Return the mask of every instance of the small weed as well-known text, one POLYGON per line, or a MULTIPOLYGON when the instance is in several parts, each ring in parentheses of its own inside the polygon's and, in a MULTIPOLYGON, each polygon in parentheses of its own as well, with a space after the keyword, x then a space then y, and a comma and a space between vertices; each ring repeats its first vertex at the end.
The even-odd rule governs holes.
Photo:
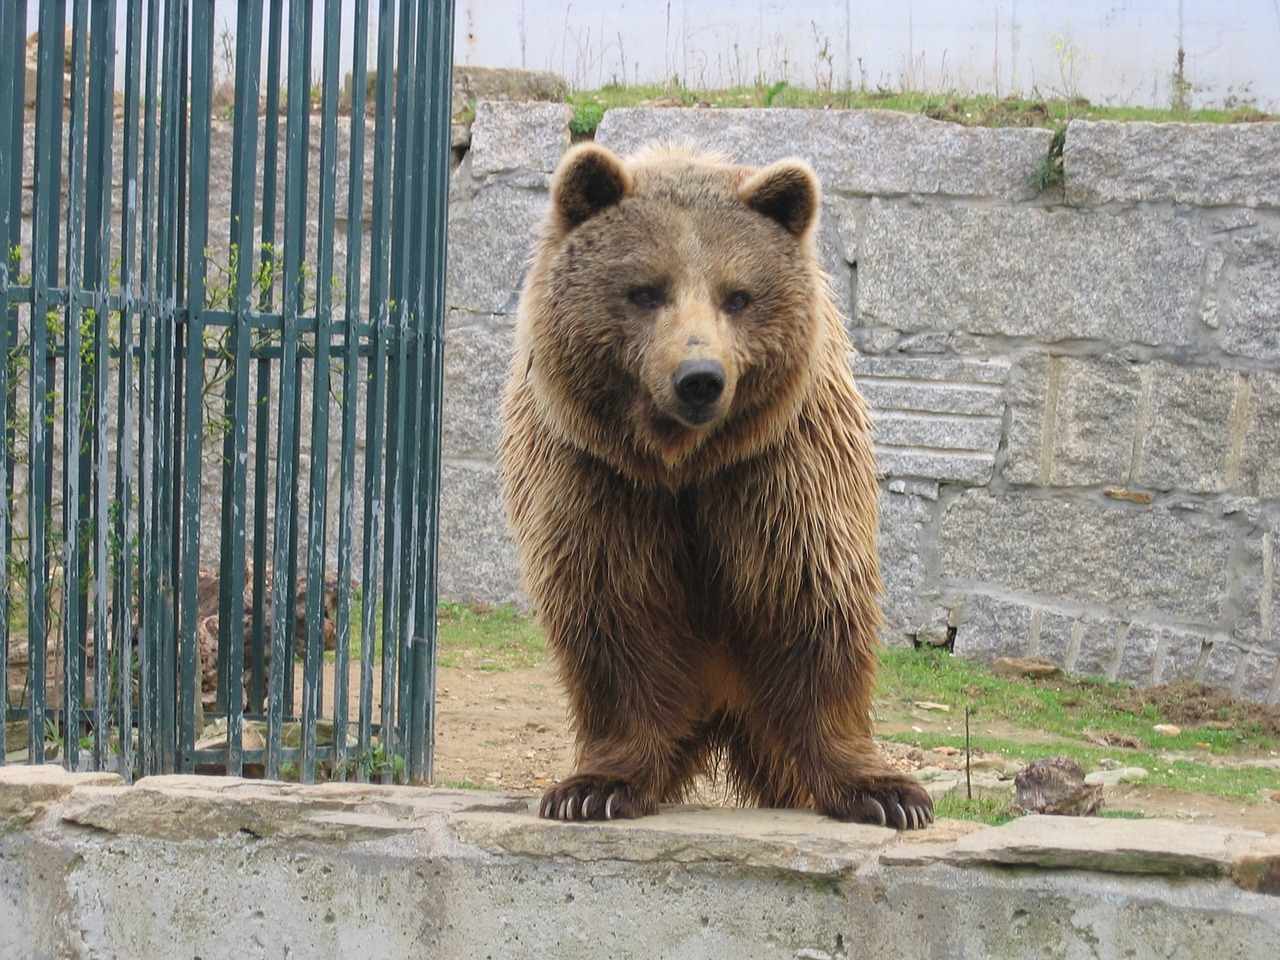
POLYGON ((1065 183, 1064 162, 1063 158, 1066 134, 1066 126, 1061 126, 1056 129, 1044 161, 1030 176, 1030 183, 1039 192, 1055 187, 1063 187, 1065 183))

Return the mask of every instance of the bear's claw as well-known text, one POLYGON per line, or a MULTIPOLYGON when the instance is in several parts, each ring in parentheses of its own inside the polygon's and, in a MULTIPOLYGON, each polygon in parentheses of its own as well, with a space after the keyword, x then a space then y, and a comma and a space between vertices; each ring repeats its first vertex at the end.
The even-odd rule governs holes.
POLYGON ((547 791, 539 805, 539 817, 563 821, 607 820, 639 817, 656 811, 656 804, 644 803, 626 782, 587 775, 579 776, 575 775, 547 791))
POLYGON ((922 829, 934 820, 932 801, 925 790, 912 780, 901 783, 882 784, 871 790, 865 788, 851 791, 843 801, 820 807, 821 811, 837 819, 848 822, 859 822, 895 828, 901 831, 922 829))

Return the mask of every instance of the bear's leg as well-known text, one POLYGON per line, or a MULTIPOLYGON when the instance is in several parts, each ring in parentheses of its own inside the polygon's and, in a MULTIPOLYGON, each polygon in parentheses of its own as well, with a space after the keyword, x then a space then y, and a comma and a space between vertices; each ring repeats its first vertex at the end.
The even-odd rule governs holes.
POLYGON ((878 752, 870 733, 871 662, 833 666, 832 660, 792 647, 782 657, 773 657, 756 678, 758 694, 750 715, 750 732, 739 752, 749 749, 754 767, 738 768, 742 781, 760 785, 747 793, 762 805, 800 806, 810 798, 814 809, 835 819, 909 829, 922 828, 933 820, 933 803, 928 793, 916 779, 891 769, 878 752))
POLYGON ((601 635, 587 639, 579 638, 568 648, 589 653, 560 659, 577 737, 577 760, 573 774, 545 792, 539 813, 545 818, 565 820, 597 820, 639 817, 657 812, 659 802, 680 801, 693 777, 706 766, 709 743, 702 700, 689 670, 670 647, 658 643, 629 645, 601 635), (644 658, 630 659, 626 650, 644 648, 644 658))

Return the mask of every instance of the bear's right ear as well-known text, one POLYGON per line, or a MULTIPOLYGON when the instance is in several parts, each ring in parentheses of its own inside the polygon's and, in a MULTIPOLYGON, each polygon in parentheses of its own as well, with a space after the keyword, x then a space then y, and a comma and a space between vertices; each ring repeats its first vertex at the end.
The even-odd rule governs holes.
POLYGON ((552 189, 553 209, 560 219, 562 228, 567 231, 581 224, 601 211, 620 202, 632 190, 632 181, 622 162, 615 154, 603 147, 588 143, 580 145, 566 154, 556 172, 552 189))

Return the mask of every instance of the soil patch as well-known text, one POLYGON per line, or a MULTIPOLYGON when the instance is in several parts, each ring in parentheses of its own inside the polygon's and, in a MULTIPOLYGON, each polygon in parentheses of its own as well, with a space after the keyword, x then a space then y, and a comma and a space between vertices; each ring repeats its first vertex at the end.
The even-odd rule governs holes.
MULTIPOLYGON (((535 795, 569 773, 573 763, 573 738, 562 693, 550 667, 532 667, 493 672, 442 667, 438 671, 436 783, 469 786, 535 795)), ((1125 783, 1106 787, 1104 810, 1153 817, 1173 817, 1184 821, 1280 833, 1280 756, 1257 756, 1223 763, 1260 766, 1276 770, 1275 798, 1254 804, 1125 783)), ((1134 709, 1141 709, 1140 699, 1177 697, 1187 710, 1227 708, 1245 712, 1231 714, 1231 722, 1270 723, 1280 722, 1280 711, 1235 702, 1216 694, 1199 700, 1187 695, 1186 685, 1134 692, 1134 709)), ((894 766, 926 775, 934 769, 962 771, 965 763, 963 752, 950 747, 927 751, 887 741, 880 748, 894 766)), ((917 729, 947 731, 957 723, 957 718, 907 704, 899 708, 880 704, 876 730, 884 734, 917 729)), ((1048 757, 1063 739, 1008 723, 984 721, 977 726, 982 732, 1023 743, 1043 744, 1048 757)), ((1012 778, 1020 765, 1015 761, 979 753, 972 760, 973 769, 984 771, 988 783, 1006 784, 1010 800, 1013 795, 1012 778)), ((732 804, 721 782, 701 784, 696 797, 700 803, 732 804)), ((1189 726, 1200 722, 1190 713, 1175 715, 1189 726)), ((1128 746, 1114 744, 1115 755, 1122 764, 1128 746)), ((1173 717, 1161 699, 1161 715, 1173 717)))

